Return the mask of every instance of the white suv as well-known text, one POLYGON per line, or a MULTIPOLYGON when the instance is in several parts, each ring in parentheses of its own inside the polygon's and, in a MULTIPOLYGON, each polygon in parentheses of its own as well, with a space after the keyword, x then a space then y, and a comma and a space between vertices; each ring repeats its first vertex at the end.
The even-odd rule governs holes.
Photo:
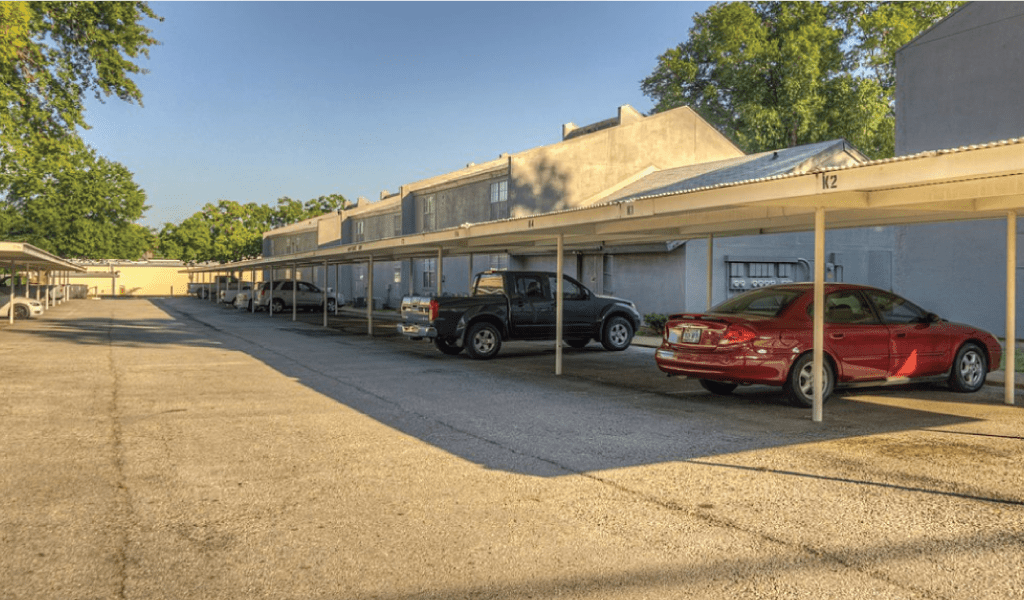
MULTIPOLYGON (((274 283, 273 294, 270 293, 270 282, 265 282, 260 285, 256 296, 258 309, 265 309, 272 304, 273 312, 282 312, 291 308, 294 295, 297 309, 322 309, 324 305, 324 291, 311 283, 301 281, 295 282, 296 287, 293 292, 293 281, 278 281, 274 283)), ((336 307, 346 304, 342 295, 333 293, 328 287, 326 302, 328 311, 334 311, 336 307)))

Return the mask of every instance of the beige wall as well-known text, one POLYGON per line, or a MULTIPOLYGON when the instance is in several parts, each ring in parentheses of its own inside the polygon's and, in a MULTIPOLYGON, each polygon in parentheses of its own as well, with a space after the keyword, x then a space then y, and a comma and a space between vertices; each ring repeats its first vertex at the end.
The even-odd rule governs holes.
POLYGON ((109 296, 113 287, 114 295, 140 296, 186 295, 189 282, 188 274, 178 272, 186 267, 180 264, 166 265, 156 265, 141 263, 113 263, 106 265, 82 265, 87 269, 88 276, 74 274, 70 275, 70 283, 88 286, 89 295, 109 296), (120 274, 114 281, 108 276, 112 269, 120 274))
POLYGON ((689 108, 685 107, 645 117, 626 105, 619 109, 618 124, 557 143, 512 155, 511 216, 523 216, 582 206, 590 199, 633 179, 651 168, 665 169, 742 156, 743 152, 689 108))

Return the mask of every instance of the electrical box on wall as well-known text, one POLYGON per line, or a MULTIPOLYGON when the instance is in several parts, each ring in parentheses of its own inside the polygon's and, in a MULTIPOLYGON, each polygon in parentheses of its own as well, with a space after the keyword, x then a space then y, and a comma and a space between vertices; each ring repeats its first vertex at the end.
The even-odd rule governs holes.
MULTIPOLYGON (((812 273, 812 261, 797 257, 725 256, 727 276, 727 290, 730 297, 742 292, 774 285, 802 281, 810 281, 812 273)), ((840 256, 834 252, 826 266, 826 281, 842 281, 842 266, 838 264, 840 256)))

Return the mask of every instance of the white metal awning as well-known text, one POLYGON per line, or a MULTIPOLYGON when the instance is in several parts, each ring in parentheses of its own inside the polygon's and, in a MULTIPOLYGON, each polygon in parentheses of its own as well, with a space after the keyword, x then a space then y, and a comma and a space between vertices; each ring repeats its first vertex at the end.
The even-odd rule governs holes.
MULTIPOLYGON (((990 219, 1007 219, 1007 340, 1015 340, 1015 309, 1016 215, 1024 206, 1024 138, 992 143, 916 154, 855 165, 630 198, 608 204, 462 226, 439 231, 345 245, 292 255, 264 258, 228 264, 193 267, 186 271, 201 273, 236 270, 368 262, 485 253, 556 252, 560 270, 564 251, 718 236, 752 235, 815 230, 816 301, 822 301, 825 229, 990 219)), ((821 373, 823 312, 816 311, 815 372, 821 373)), ((1011 368, 1006 375, 1006 403, 1013 403, 1014 376, 1011 368)), ((1014 365, 1014 343, 1007 343, 1005 364, 1014 365)), ((561 344, 556 344, 556 372, 561 372, 561 344)), ((821 420, 821 398, 815 401, 814 420, 821 420)))
MULTIPOLYGON (((9 269, 12 276, 12 285, 17 271, 36 271, 48 273, 55 272, 65 274, 69 272, 81 272, 85 269, 29 244, 17 242, 0 242, 0 267, 9 269)), ((15 286, 11 285, 11 307, 8 311, 8 318, 10 323, 14 323, 15 315, 14 305, 15 286)), ((50 305, 50 296, 47 292, 45 307, 50 305)), ((24 293, 29 294, 28 285, 24 293)))

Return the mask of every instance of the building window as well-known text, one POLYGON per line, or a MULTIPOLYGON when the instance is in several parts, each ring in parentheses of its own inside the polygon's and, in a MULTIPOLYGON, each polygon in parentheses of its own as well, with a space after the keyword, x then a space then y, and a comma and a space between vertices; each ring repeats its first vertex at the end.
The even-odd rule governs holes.
POLYGON ((499 182, 495 182, 490 185, 490 216, 491 220, 497 220, 509 218, 508 195, 508 180, 504 180, 499 182))
POLYGON ((395 237, 400 237, 402 234, 402 214, 397 214, 393 216, 393 231, 395 237))
POLYGON ((429 290, 436 288, 436 259, 424 259, 423 264, 423 287, 429 290))
POLYGON ((508 270, 509 266, 509 256, 506 254, 494 254, 489 256, 490 260, 490 270, 508 270))
POLYGON ((401 283, 402 279, 402 267, 400 263, 394 264, 394 272, 393 279, 394 283, 401 283))
POLYGON ((434 231, 436 228, 435 195, 430 195, 423 198, 423 231, 425 232, 434 231))
POLYGON ((357 221, 355 224, 356 229, 355 236, 355 242, 360 242, 364 241, 365 235, 365 223, 362 221, 357 221))

